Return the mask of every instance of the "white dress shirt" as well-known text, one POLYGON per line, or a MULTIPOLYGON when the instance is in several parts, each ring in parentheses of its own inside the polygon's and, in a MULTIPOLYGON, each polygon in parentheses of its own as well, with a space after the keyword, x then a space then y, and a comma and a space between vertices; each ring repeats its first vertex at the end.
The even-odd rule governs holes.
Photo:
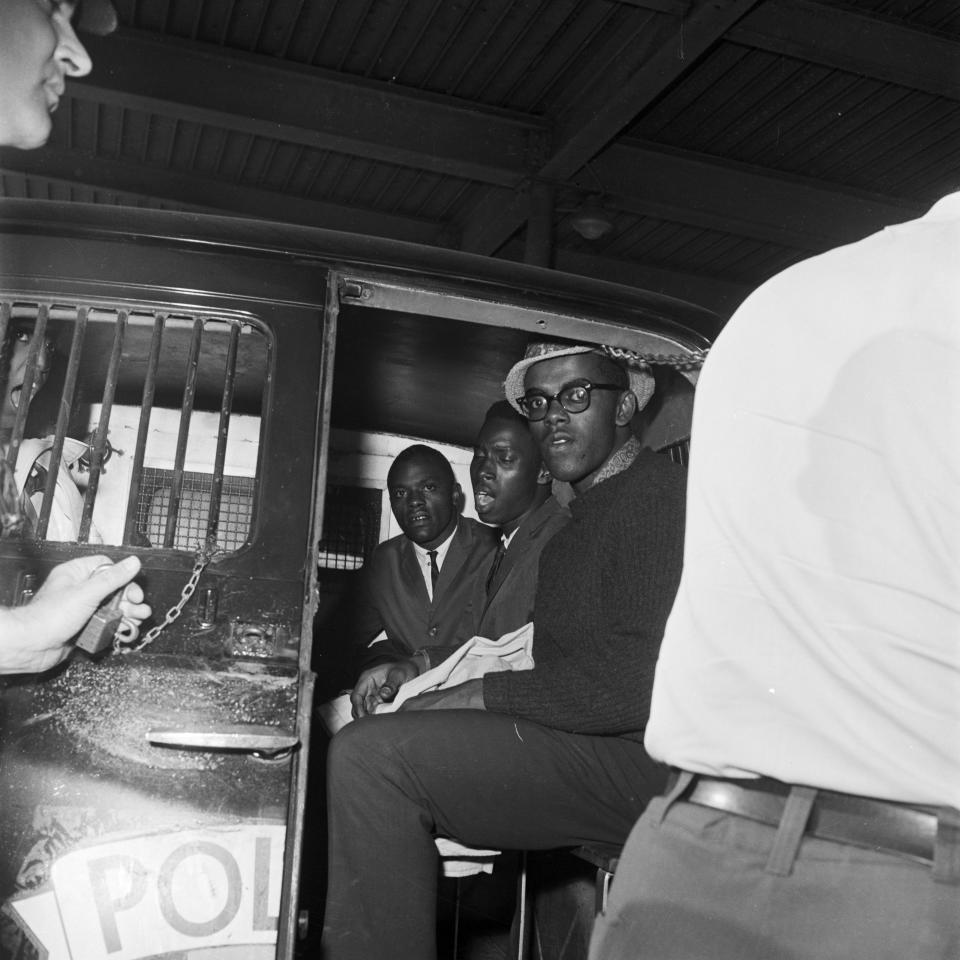
MULTIPOLYGON (((412 543, 421 569, 429 598, 433 601, 433 589, 429 551, 418 544, 412 543)), ((436 548, 436 562, 437 570, 440 571, 458 526, 457 525, 448 537, 436 548)))
POLYGON ((927 215, 791 267, 752 293, 720 334, 698 382, 693 419, 683 575, 658 660, 646 743, 650 754, 679 768, 726 777, 764 775, 795 783, 896 801, 960 806, 960 198, 960 192, 942 199, 927 215))

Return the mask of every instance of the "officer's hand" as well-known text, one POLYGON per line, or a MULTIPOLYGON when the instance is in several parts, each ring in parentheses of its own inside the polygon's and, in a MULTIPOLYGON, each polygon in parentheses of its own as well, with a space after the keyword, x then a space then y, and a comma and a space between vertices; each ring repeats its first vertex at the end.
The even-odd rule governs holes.
POLYGON ((135 555, 113 564, 106 556, 89 556, 74 559, 55 566, 32 600, 23 607, 1 610, 3 642, 0 646, 0 673, 38 673, 51 669, 67 657, 73 648, 68 643, 82 628, 105 599, 126 584, 121 607, 122 613, 137 624, 151 615, 151 607, 143 602, 143 593, 139 585, 130 582, 140 569, 140 561, 135 555))
POLYGON ((419 675, 419 668, 412 657, 401 660, 377 665, 363 672, 351 694, 352 713, 355 719, 373 714, 380 703, 393 701, 401 685, 419 675))

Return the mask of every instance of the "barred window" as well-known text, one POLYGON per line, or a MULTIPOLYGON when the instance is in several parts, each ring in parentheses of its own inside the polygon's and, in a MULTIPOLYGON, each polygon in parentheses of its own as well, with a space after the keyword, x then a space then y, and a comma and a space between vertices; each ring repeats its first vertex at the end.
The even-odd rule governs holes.
POLYGON ((0 303, 0 448, 13 504, 4 503, 5 536, 82 543, 124 544, 190 550, 213 539, 221 549, 235 550, 248 541, 252 525, 265 385, 269 380, 269 340, 266 331, 252 318, 129 307, 8 299, 0 303))

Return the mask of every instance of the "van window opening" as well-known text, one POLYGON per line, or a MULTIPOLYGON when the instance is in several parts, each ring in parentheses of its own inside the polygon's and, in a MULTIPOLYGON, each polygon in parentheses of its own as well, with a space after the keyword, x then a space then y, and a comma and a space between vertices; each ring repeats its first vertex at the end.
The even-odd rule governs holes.
POLYGON ((25 540, 107 544, 192 551, 215 542, 219 551, 235 551, 251 540, 264 396, 270 377, 270 343, 266 331, 255 319, 186 311, 11 299, 0 302, 0 340, 5 346, 0 363, 0 393, 14 414, 5 416, 5 459, 14 470, 27 522, 19 536, 25 540))

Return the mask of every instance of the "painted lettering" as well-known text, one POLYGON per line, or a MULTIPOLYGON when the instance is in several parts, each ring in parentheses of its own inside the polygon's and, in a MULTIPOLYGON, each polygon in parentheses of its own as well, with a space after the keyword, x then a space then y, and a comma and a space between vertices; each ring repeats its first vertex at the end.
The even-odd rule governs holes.
POLYGON ((235 917, 240 907, 242 888, 241 871, 235 859, 227 849, 215 843, 200 840, 182 846, 171 852, 161 866, 158 875, 159 906, 162 914, 171 927, 185 935, 199 937, 212 935, 227 926, 235 917), (200 922, 183 917, 176 905, 172 894, 173 874, 183 861, 192 856, 207 856, 220 864, 225 874, 227 895, 226 902, 219 914, 209 920, 200 922))
POLYGON ((147 888, 147 876, 143 865, 133 857, 118 854, 90 860, 88 864, 88 873, 106 950, 109 954, 122 949, 116 917, 118 911, 130 909, 142 900, 147 888), (111 893, 108 877, 111 871, 115 877, 122 877, 128 888, 115 897, 111 893))
POLYGON ((270 879, 271 847, 271 841, 269 837, 260 836, 256 838, 255 845, 253 921, 253 927, 254 931, 274 930, 278 928, 279 916, 269 916, 268 899, 270 879))

